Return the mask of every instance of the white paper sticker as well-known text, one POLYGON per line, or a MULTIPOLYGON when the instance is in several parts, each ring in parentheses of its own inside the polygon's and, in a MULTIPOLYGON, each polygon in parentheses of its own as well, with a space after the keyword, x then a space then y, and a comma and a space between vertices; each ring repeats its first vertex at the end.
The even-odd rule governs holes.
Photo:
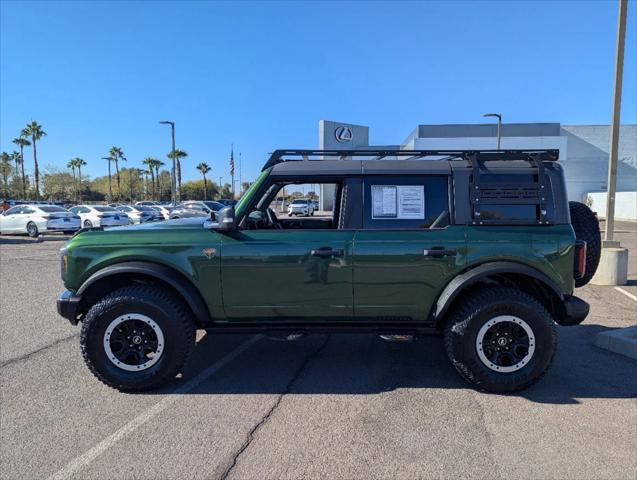
POLYGON ((403 219, 424 219, 425 215, 424 206, 424 186, 399 186, 398 189, 399 207, 398 218, 403 219))
POLYGON ((396 218, 398 214, 397 205, 397 186, 386 186, 382 185, 380 186, 372 186, 372 201, 373 207, 372 218, 396 218))
POLYGON ((424 186, 420 185, 403 186, 389 185, 372 185, 372 219, 425 219, 424 191, 424 186))

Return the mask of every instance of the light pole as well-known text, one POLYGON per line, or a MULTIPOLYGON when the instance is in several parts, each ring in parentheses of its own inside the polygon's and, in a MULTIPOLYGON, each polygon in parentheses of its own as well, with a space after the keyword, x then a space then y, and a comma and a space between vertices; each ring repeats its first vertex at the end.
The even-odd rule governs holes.
POLYGON ((500 150, 501 140, 501 129, 502 115, 498 113, 488 113, 483 115, 483 117, 496 117, 498 118, 497 131, 497 150, 500 150))
POLYGON ((175 123, 171 121, 160 121, 159 124, 166 124, 171 126, 172 150, 172 161, 171 184, 171 200, 173 204, 176 204, 176 169, 175 146, 175 123))

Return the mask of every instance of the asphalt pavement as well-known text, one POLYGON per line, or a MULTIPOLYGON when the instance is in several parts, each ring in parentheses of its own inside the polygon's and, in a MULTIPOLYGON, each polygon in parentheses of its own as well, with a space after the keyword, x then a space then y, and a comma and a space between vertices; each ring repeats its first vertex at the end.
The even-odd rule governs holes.
POLYGON ((143 394, 122 394, 101 384, 86 370, 79 351, 78 330, 55 313, 55 299, 61 288, 58 253, 65 238, 51 235, 38 242, 23 238, 0 237, 0 479, 71 478, 195 478, 200 479, 327 478, 573 478, 637 479, 637 362, 593 346, 596 333, 637 323, 637 302, 628 295, 637 287, 637 224, 618 223, 622 242, 631 247, 630 284, 621 289, 588 285, 577 293, 591 304, 591 316, 579 327, 559 328, 558 352, 547 376, 536 386, 515 395, 484 394, 467 387, 449 364, 438 336, 425 337, 412 343, 385 343, 371 335, 311 335, 294 342, 279 342, 253 335, 213 336, 199 332, 197 349, 184 375, 161 391, 143 394))

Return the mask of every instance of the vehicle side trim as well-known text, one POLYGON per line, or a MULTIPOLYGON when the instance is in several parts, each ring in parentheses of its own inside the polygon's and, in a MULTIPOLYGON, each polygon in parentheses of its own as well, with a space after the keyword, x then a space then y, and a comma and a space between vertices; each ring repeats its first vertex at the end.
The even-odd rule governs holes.
POLYGON ((434 320, 442 318, 458 295, 467 287, 490 275, 502 273, 515 274, 520 274, 537 279, 545 285, 557 295, 561 300, 565 297, 558 286, 549 277, 535 269, 525 265, 512 262, 490 262, 478 266, 467 271, 457 276, 449 282, 439 297, 432 315, 434 320))
POLYGON ((211 319, 207 306, 201 297, 195 286, 180 273, 170 267, 150 262, 133 262, 124 262, 106 267, 96 272, 87 279, 80 287, 76 293, 76 296, 81 296, 93 284, 107 277, 123 273, 147 275, 158 279, 168 284, 176 290, 189 306, 199 323, 209 323, 211 319))

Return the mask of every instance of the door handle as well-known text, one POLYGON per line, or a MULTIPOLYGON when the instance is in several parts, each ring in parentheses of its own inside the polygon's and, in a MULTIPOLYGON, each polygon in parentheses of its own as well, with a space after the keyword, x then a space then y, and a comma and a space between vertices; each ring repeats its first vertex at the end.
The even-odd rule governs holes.
POLYGON ((344 257, 344 250, 340 249, 335 250, 331 249, 312 249, 310 253, 312 257, 313 256, 324 258, 340 257, 344 257))
POLYGON ((457 250, 455 249, 439 249, 433 248, 435 249, 427 249, 423 250, 423 255, 429 257, 437 257, 456 256, 457 254, 457 250))

